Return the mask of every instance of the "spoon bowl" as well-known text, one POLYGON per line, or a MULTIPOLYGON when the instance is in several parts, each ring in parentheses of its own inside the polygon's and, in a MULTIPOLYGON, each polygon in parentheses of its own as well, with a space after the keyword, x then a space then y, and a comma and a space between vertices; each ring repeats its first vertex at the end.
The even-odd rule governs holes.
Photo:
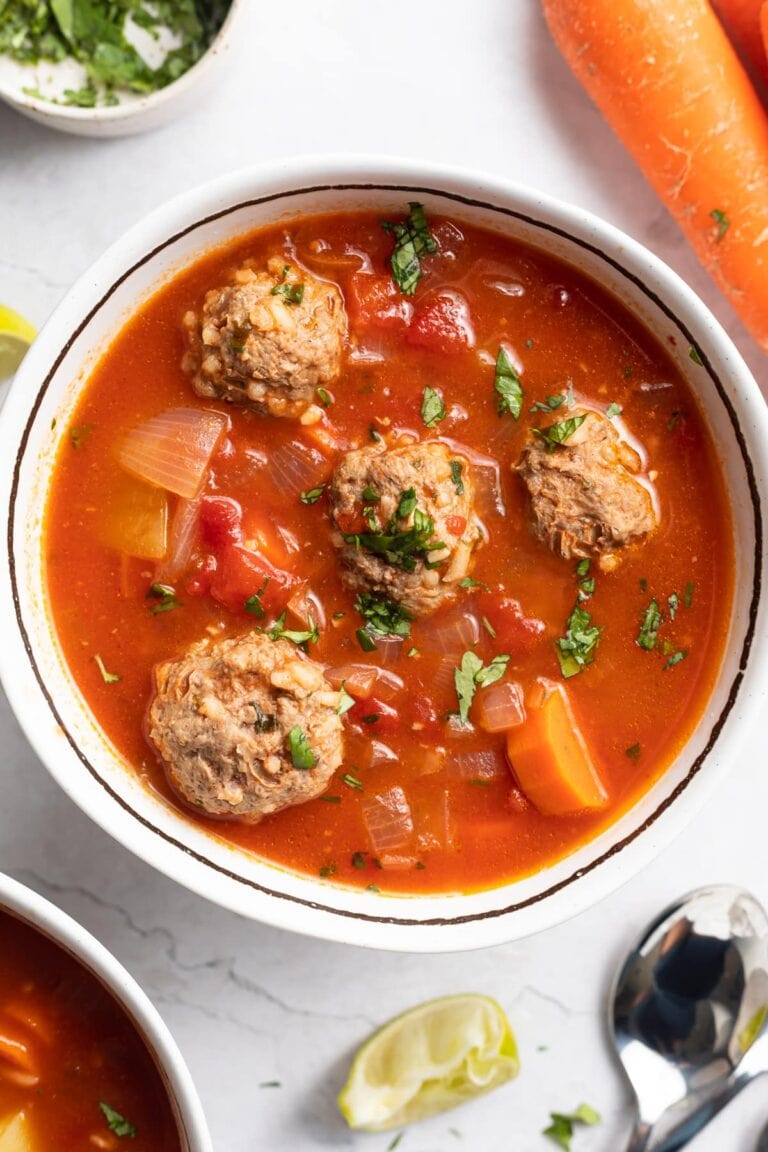
POLYGON ((616 978, 611 999, 611 1032, 618 1054, 637 1101, 637 1120, 629 1146, 630 1152, 676 1152, 753 1077, 768 1070, 768 1043, 756 1044, 768 1014, 768 916, 758 901, 745 891, 727 885, 700 889, 664 911, 645 931, 627 957, 616 978))

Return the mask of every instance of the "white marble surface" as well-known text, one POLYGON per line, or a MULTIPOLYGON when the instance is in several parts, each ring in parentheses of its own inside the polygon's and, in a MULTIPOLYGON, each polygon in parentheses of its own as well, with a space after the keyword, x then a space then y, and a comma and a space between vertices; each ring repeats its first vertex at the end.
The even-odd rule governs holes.
MULTIPOLYGON (((5 704, 0 704, 1 767, 0 866, 58 902, 100 937, 135 974, 164 1014, 192 1068, 219 1152, 310 1152, 323 1148, 384 1152, 388 1137, 349 1135, 335 1113, 334 1100, 351 1051, 379 1021, 426 997, 462 990, 490 992, 506 1007, 522 1045, 523 1071, 517 1083, 458 1112, 407 1132, 401 1152, 538 1152, 552 1146, 540 1136, 550 1109, 569 1109, 585 1099, 603 1111, 604 1124, 579 1136, 576 1152, 618 1152, 629 1128, 628 1098, 607 1047, 603 1023, 607 983, 625 943, 658 908, 691 887, 716 880, 742 883, 768 902, 764 844, 768 789, 765 739, 756 732, 728 781, 685 834, 642 875, 588 914, 530 941, 464 956, 412 957, 364 952, 283 934, 224 913, 157 875, 95 828, 53 784, 26 744, 5 704), (279 1079, 281 1088, 256 1087, 279 1079)), ((92 142, 56 135, 0 107, 0 296, 41 324, 74 278, 126 227, 172 194, 236 166, 309 151, 379 151, 452 162, 499 172, 591 208, 651 246, 701 293, 734 337, 765 388, 767 363, 697 264, 675 226, 564 67, 547 37, 536 0, 297 0, 281 5, 252 1, 229 76, 200 111, 154 135, 114 142, 92 142)), ((766 1088, 753 1087, 695 1143, 696 1152, 750 1152, 768 1105, 766 1088)))

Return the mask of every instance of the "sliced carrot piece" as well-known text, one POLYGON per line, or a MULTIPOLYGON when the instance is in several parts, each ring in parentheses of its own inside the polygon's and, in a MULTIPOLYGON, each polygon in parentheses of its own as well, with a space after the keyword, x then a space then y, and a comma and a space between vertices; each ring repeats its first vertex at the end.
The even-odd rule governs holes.
POLYGON ((539 689, 529 701, 525 723, 507 732, 507 754, 516 777, 524 793, 540 812, 546 815, 563 815, 604 806, 608 796, 593 764, 584 739, 576 723, 566 691, 562 686, 551 682, 539 682, 539 689))

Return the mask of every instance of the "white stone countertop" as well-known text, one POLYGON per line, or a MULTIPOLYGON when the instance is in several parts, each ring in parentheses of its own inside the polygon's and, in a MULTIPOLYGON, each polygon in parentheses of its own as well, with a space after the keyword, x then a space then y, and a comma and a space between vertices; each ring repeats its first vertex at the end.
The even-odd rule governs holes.
MULTIPOLYGON (((765 735, 757 731, 710 804, 645 873, 585 915, 528 941, 471 954, 433 957, 383 954, 313 941, 260 926, 218 909, 155 873, 89 822, 46 775, 3 702, 0 706, 0 866, 60 904, 99 937, 137 977, 163 1014, 191 1066, 219 1152, 310 1152, 325 1148, 385 1152, 389 1137, 349 1134, 333 1105, 351 1053, 378 1023, 424 998, 464 990, 487 992, 502 1002, 520 1039, 523 1067, 519 1080, 491 1096, 407 1132, 400 1152, 543 1152, 554 1146, 540 1136, 550 1110, 569 1110, 584 1099, 602 1111, 603 1124, 577 1135, 574 1152, 621 1152, 630 1126, 629 1099, 605 1039, 606 988, 624 947, 657 910, 690 888, 711 882, 736 882, 768 902, 765 846, 768 781, 765 735), (273 1080, 282 1087, 258 1089, 258 1083, 273 1080)), ((0 297, 41 325, 73 280, 119 235, 149 210, 180 191, 238 166, 302 153, 381 152, 487 169, 592 209, 652 248, 700 293, 737 342, 765 389, 766 362, 697 262, 670 218, 566 69, 549 39, 536 0, 305 0, 270 4, 251 1, 228 74, 196 112, 153 134, 117 141, 85 141, 40 128, 0 105, 0 297)), ((768 1109, 766 1089, 753 1086, 691 1146, 699 1152, 750 1152, 768 1109)))

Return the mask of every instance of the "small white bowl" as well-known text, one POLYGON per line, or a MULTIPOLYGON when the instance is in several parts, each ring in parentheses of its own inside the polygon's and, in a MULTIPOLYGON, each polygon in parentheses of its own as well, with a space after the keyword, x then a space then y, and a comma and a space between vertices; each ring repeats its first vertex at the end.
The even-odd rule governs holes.
POLYGON ((22 884, 0 873, 0 911, 9 913, 38 931, 72 956, 107 989, 129 1018, 154 1060, 170 1102, 179 1133, 182 1152, 214 1152, 201 1104, 185 1062, 162 1018, 135 980, 101 943, 73 919, 53 904, 22 884))
POLYGON ((0 420, 0 505, 7 522, 0 536, 0 612, 4 621, 0 676, 18 718, 45 765, 66 791, 104 829, 155 867, 223 906, 270 924, 345 942, 410 951, 460 950, 489 945, 534 933, 589 907, 645 866, 680 831, 733 762, 745 725, 763 712, 768 690, 768 625, 766 556, 763 548, 768 490, 768 410, 742 359, 716 320, 686 284, 644 247, 590 214, 494 177, 388 158, 301 159, 230 175, 181 196, 143 220, 105 254, 69 292, 21 365, 0 420), (734 519, 736 565, 735 598, 726 652, 710 701, 694 733, 668 770, 630 811, 576 853, 527 878, 479 893, 426 896, 379 895, 300 875, 259 859, 216 838, 145 789, 98 728, 63 659, 50 618, 45 581, 41 521, 57 447, 94 362, 129 317, 175 270, 232 237, 283 218, 337 210, 374 209, 386 218, 416 198, 435 211, 521 239, 576 266, 622 301, 666 347, 698 396, 725 470, 734 519), (688 356, 692 345, 698 348, 701 366, 688 356))
POLYGON ((129 135, 156 128, 182 114, 202 99, 224 62, 233 42, 236 22, 245 10, 245 0, 231 0, 231 6, 217 35, 198 62, 170 85, 148 94, 129 93, 122 96, 120 104, 109 107, 84 108, 57 104, 30 94, 26 89, 35 89, 38 75, 55 77, 61 72, 61 87, 82 84, 82 78, 75 62, 66 60, 56 64, 45 62, 34 66, 22 65, 0 54, 0 99, 22 114, 50 128, 76 135, 91 137, 113 137, 129 135))

